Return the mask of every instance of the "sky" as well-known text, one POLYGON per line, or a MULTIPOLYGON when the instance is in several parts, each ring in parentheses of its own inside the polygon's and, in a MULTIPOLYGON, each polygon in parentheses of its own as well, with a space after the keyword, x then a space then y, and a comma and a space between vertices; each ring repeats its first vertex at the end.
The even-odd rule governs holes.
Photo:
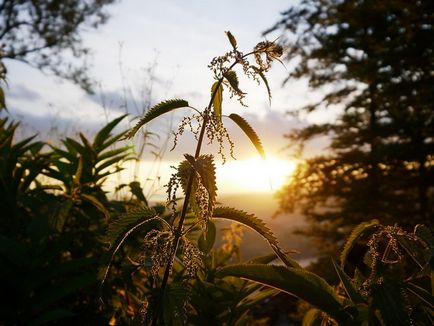
MULTIPOLYGON (((86 30, 82 32, 85 44, 92 49, 92 67, 88 74, 97 81, 96 94, 91 96, 70 82, 46 75, 21 63, 7 61, 9 87, 6 91, 8 106, 12 115, 24 121, 25 133, 41 132, 49 140, 53 140, 64 134, 74 135, 78 130, 90 135, 108 121, 122 114, 127 106, 132 118, 148 106, 169 98, 183 98, 196 108, 203 108, 209 100, 210 88, 213 81, 211 72, 207 67, 212 58, 227 52, 231 48, 224 32, 228 30, 236 37, 241 51, 249 51, 259 42, 265 39, 261 33, 279 20, 279 14, 296 1, 284 0, 261 1, 257 0, 225 1, 191 0, 186 1, 164 0, 157 1, 123 0, 107 8, 112 18, 97 30, 86 30)), ((249 94, 246 98, 247 108, 241 107, 236 101, 225 98, 223 104, 223 114, 239 113, 255 128, 262 141, 268 156, 275 160, 265 164, 265 170, 279 171, 283 175, 289 175, 294 168, 294 164, 285 148, 288 143, 283 134, 312 122, 323 121, 331 118, 322 112, 311 116, 305 121, 296 120, 284 114, 316 99, 316 95, 308 91, 305 81, 291 81, 282 88, 282 83, 287 74, 286 68, 277 63, 267 75, 273 95, 272 104, 268 103, 267 92, 263 85, 258 87, 254 82, 242 79, 239 86, 249 94)), ((228 162, 225 167, 218 167, 223 192, 265 189, 248 183, 249 173, 238 181, 234 181, 234 177, 247 169, 238 162, 250 162, 248 166, 262 168, 254 158, 257 154, 247 138, 232 125, 228 123, 228 128, 236 143, 235 151, 237 162, 228 162)), ((184 137, 175 151, 167 151, 158 173, 168 175, 171 166, 181 159, 183 153, 194 151, 193 138, 184 137)), ((149 125, 151 131, 164 135, 186 111, 181 110, 175 114, 166 116, 165 120, 149 125)), ((277 177, 269 175, 268 180, 262 180, 261 184, 267 183, 271 192, 280 184, 277 177)), ((145 157, 141 169, 148 171, 156 166, 145 157)), ((269 34, 266 39, 273 40, 279 34, 269 34)))

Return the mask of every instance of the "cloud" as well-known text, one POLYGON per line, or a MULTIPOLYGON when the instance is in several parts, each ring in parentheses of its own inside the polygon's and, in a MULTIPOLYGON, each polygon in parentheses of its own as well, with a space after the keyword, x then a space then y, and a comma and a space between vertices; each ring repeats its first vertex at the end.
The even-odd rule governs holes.
POLYGON ((29 101, 33 102, 39 100, 41 97, 38 93, 30 89, 24 85, 22 84, 15 84, 14 87, 10 88, 8 92, 7 93, 8 98, 16 100, 22 100, 29 101))

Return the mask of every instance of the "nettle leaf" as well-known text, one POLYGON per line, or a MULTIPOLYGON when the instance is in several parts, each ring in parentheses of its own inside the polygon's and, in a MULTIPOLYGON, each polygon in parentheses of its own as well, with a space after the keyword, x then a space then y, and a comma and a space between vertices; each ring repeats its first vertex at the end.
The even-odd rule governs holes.
MULTIPOLYGON (((186 161, 181 162, 178 169, 178 174, 181 178, 181 185, 185 194, 188 181, 191 171, 195 171, 200 177, 200 181, 202 185, 206 190, 208 194, 208 209, 211 214, 216 201, 217 193, 215 165, 214 164, 214 159, 212 155, 201 155, 196 159, 192 156, 188 154, 185 154, 186 161)), ((198 217, 201 214, 199 206, 196 199, 196 192, 198 189, 198 180, 196 177, 193 181, 190 203, 193 210, 198 217)))
POLYGON ((109 225, 104 241, 110 243, 110 251, 108 257, 108 261, 102 275, 102 283, 105 281, 112 261, 114 256, 121 246, 125 239, 135 231, 142 228, 148 228, 149 230, 167 224, 167 222, 157 216, 153 209, 149 208, 138 207, 129 211, 113 221, 109 225))
POLYGON ((126 133, 123 139, 128 139, 133 137, 142 126, 161 115, 169 112, 175 109, 184 107, 188 107, 188 102, 184 100, 180 99, 171 99, 173 100, 168 100, 161 102, 150 109, 146 112, 142 119, 140 119, 138 123, 131 129, 126 133))
POLYGON ((270 106, 271 104, 271 100, 272 96, 268 81, 265 75, 262 70, 257 67, 252 65, 251 67, 260 77, 264 83, 264 84, 266 87, 268 95, 269 101, 270 106))
POLYGON ((225 33, 229 40, 231 44, 234 49, 235 51, 237 47, 237 42, 235 38, 230 31, 226 31, 225 33))
POLYGON ((229 83, 229 84, 235 92, 236 94, 241 95, 241 96, 247 94, 240 90, 239 85, 239 81, 236 72, 232 70, 229 70, 223 74, 223 76, 229 83))
POLYGON ((432 251, 434 248, 434 237, 429 228, 424 225, 419 224, 417 225, 416 225, 414 230, 414 234, 425 242, 429 247, 432 251))
POLYGON ((357 243, 358 240, 363 236, 367 234, 373 233, 379 226, 379 224, 378 220, 373 220, 369 222, 365 222, 360 224, 355 228, 352 231, 346 242, 340 258, 341 260, 341 267, 344 268, 347 258, 352 249, 354 248, 357 243))
POLYGON ((208 197, 209 209, 213 208, 216 201, 217 194, 216 175, 216 170, 214 162, 214 159, 212 155, 200 155, 197 159, 195 163, 195 168, 196 172, 200 175, 202 184, 206 189, 208 193, 208 197))
POLYGON ((353 284, 350 278, 341 268, 338 264, 337 265, 333 259, 332 258, 332 262, 345 291, 350 299, 353 303, 358 304, 364 303, 363 297, 361 295, 356 289, 353 284))
POLYGON ((244 132, 249 138, 253 144, 256 148, 260 156, 264 159, 265 159, 265 152, 261 141, 258 136, 254 130, 246 120, 237 114, 233 113, 229 115, 229 118, 235 122, 244 132))
POLYGON ((299 264, 288 257, 279 246, 277 239, 272 232, 261 219, 260 219, 253 214, 249 214, 244 211, 233 208, 227 207, 218 207, 214 209, 213 218, 221 219, 225 219, 234 221, 244 225, 254 230, 262 236, 264 237, 278 257, 288 266, 300 268, 299 264))
POLYGON ((315 274, 302 269, 282 266, 255 264, 241 264, 224 267, 217 271, 216 276, 221 277, 232 276, 241 278, 260 283, 263 285, 288 293, 297 297, 324 311, 339 322, 345 320, 343 308, 338 297, 331 286, 323 279, 315 274))
POLYGON ((209 223, 208 221, 207 229, 204 231, 202 233, 198 240, 198 247, 200 251, 206 254, 208 254, 212 249, 215 243, 216 237, 216 229, 215 224, 210 221, 209 223))
POLYGON ((211 94, 215 94, 214 96, 212 106, 213 104, 214 113, 219 120, 221 121, 222 112, 223 92, 223 86, 221 82, 216 81, 212 86, 211 89, 211 94))

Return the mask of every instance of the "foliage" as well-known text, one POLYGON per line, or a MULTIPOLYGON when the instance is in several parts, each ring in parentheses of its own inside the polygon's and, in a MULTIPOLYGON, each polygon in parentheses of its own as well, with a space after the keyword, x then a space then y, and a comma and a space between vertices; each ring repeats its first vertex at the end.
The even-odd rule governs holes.
POLYGON ((326 250, 337 252, 336 244, 341 242, 354 226, 364 221, 375 218, 386 224, 398 223, 402 226, 412 228, 418 223, 431 224, 434 212, 433 199, 433 145, 434 123, 432 106, 433 100, 433 63, 431 54, 434 50, 433 33, 434 20, 433 1, 406 2, 398 0, 378 1, 329 1, 305 0, 283 13, 281 20, 271 29, 282 31, 281 43, 288 48, 287 60, 291 63, 289 77, 296 79, 307 78, 310 87, 323 96, 319 102, 303 107, 303 113, 327 109, 337 116, 335 121, 306 127, 292 132, 287 136, 292 145, 302 144, 319 136, 327 136, 330 141, 330 147, 327 154, 310 157, 291 178, 292 182, 280 193, 282 210, 300 209, 311 222, 311 226, 303 233, 318 238, 326 250))
MULTIPOLYGON (((130 138, 147 123, 163 114, 182 107, 190 107, 197 113, 183 118, 175 135, 175 147, 186 126, 190 129, 197 139, 196 149, 194 155, 184 154, 185 159, 179 165, 167 184, 168 203, 172 210, 172 217, 166 220, 170 226, 163 229, 156 228, 144 234, 144 265, 149 265, 152 282, 143 312, 144 323, 154 325, 158 323, 174 324, 173 312, 179 313, 178 319, 184 320, 186 313, 187 298, 182 299, 182 305, 176 300, 169 300, 169 293, 180 283, 193 285, 197 291, 192 296, 211 295, 223 292, 227 282, 210 279, 211 284, 189 280, 203 265, 207 265, 203 254, 192 241, 191 234, 199 228, 204 232, 198 240, 200 247, 210 255, 212 245, 206 236, 214 218, 221 217, 243 223, 261 234, 268 241, 275 252, 288 264, 298 265, 287 257, 279 247, 275 237, 262 221, 252 215, 229 208, 214 208, 217 195, 214 160, 214 155, 201 153, 203 141, 206 135, 210 144, 215 141, 219 144, 219 153, 225 161, 224 148, 226 141, 230 144, 230 155, 234 146, 222 121, 222 111, 223 93, 225 89, 243 105, 246 94, 240 89, 238 77, 234 67, 241 66, 245 75, 259 82, 259 77, 263 80, 269 90, 264 73, 270 69, 272 61, 278 58, 282 53, 280 46, 268 41, 259 43, 250 53, 244 54, 238 50, 235 38, 230 32, 225 32, 233 49, 224 55, 213 59, 210 66, 216 80, 211 87, 211 97, 208 105, 202 112, 190 106, 187 101, 181 99, 164 101, 150 109, 138 123, 126 134, 126 138, 130 138), (185 195, 181 211, 177 210, 177 191, 180 187, 185 195), (183 268, 168 281, 172 270, 177 270, 177 264, 181 264, 183 268), (250 55, 254 57, 255 65, 249 62, 250 55)), ((228 319, 227 308, 221 310, 220 320, 234 324, 246 313, 245 305, 233 305, 233 295, 245 297, 258 289, 255 285, 252 289, 243 282, 234 281, 228 284, 231 295, 232 308, 228 319), (241 308, 240 313, 234 312, 241 308)), ((257 149, 261 156, 265 158, 265 153, 259 138, 251 126, 240 115, 230 114, 229 118, 243 130, 257 149)), ((202 302, 193 299, 191 305, 196 312, 192 320, 203 321, 206 315, 203 307, 196 305, 202 302)), ((131 225, 126 225, 121 234, 129 235, 131 225)), ((270 292, 264 292, 268 295, 261 294, 258 298, 267 298, 270 292)), ((215 269, 216 264, 212 263, 208 268, 215 269)), ((213 242, 216 236, 211 236, 213 242)))
MULTIPOLYGON (((91 85, 86 73, 87 67, 84 59, 81 66, 75 66, 65 61, 65 54, 71 54, 74 58, 86 59, 90 50, 82 45, 80 34, 83 27, 96 28, 107 20, 108 16, 104 9, 107 5, 112 4, 113 0, 74 1, 57 1, 46 0, 38 1, 4 0, 0 2, 0 41, 2 45, 0 60, 4 58, 21 61, 44 71, 50 71, 57 75, 71 80, 89 91, 91 85)), ((5 73, 3 64, 1 63, 0 74, 5 73)))
MULTIPOLYGON (((433 243, 417 236, 420 231, 430 235, 428 228, 419 224, 413 233, 408 233, 399 227, 383 226, 374 222, 370 225, 361 225, 346 244, 348 255, 358 245, 363 247, 365 254, 359 257, 358 265, 347 274, 338 264, 333 264, 342 283, 336 291, 320 277, 302 269, 264 264, 249 265, 243 264, 224 267, 217 271, 217 277, 236 276, 262 284, 299 297, 314 306, 305 316, 303 325, 318 325, 334 321, 341 325, 405 325, 414 324, 425 325, 432 324, 434 317, 434 299, 431 290, 434 283, 432 262, 434 258, 433 243), (371 232, 368 238, 364 238, 362 230, 368 231, 369 227, 375 224, 377 228, 371 232)), ((344 255, 341 266, 347 268, 347 261, 344 255)))
MULTIPOLYGON (((0 323, 5 325, 24 324, 41 324, 64 321, 73 323, 85 320, 89 323, 106 323, 116 313, 118 320, 128 320, 128 307, 134 307, 133 302, 121 302, 118 291, 114 296, 110 291, 105 297, 107 309, 101 309, 99 286, 97 275, 101 257, 105 251, 105 245, 100 239, 104 234, 109 218, 124 211, 124 206, 108 200, 102 188, 106 177, 119 171, 119 166, 132 155, 129 147, 113 148, 114 144, 123 134, 112 135, 113 130, 124 117, 112 121, 99 131, 92 142, 80 134, 81 142, 68 138, 63 140, 64 147, 48 146, 40 141, 35 141, 33 137, 16 142, 15 135, 18 125, 3 117, 0 121, 0 204, 2 210, 0 228, 0 270, 1 288, 8 293, 8 299, 2 305, 0 313, 0 323)), ((122 289, 125 298, 131 295, 124 290, 129 286, 127 282, 114 275, 109 280, 114 289, 122 289)), ((133 287, 132 293, 136 293, 139 287, 133 287)), ((114 270, 119 270, 119 264, 114 270)))

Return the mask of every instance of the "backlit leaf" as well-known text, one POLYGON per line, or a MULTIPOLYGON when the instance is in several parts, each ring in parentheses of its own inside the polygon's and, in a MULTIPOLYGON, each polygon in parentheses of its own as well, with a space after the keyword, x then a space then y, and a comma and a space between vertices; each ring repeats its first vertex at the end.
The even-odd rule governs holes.
POLYGON ((344 320, 344 314, 342 310, 342 306, 338 297, 331 286, 323 279, 315 274, 309 272, 302 269, 282 266, 255 264, 236 265, 224 267, 217 271, 216 275, 219 277, 234 276, 260 283, 265 285, 293 295, 305 301, 327 313, 338 321, 344 320))
POLYGON ((249 138, 255 147, 262 158, 265 159, 265 152, 263 148, 262 144, 257 134, 247 121, 243 118, 237 114, 233 113, 229 115, 229 118, 235 122, 244 132, 249 138))
POLYGON ((218 207, 214 209, 213 218, 218 218, 231 220, 237 222, 246 226, 254 230, 264 237, 278 257, 288 266, 300 268, 299 264, 288 257, 287 257, 279 246, 277 239, 269 228, 265 224, 263 221, 254 215, 245 212, 234 208, 226 207, 218 207))
POLYGON ((123 139, 132 138, 142 126, 161 115, 169 112, 175 109, 184 107, 188 107, 188 102, 184 100, 178 99, 171 99, 173 100, 168 100, 161 102, 150 109, 146 112, 142 119, 140 119, 138 123, 131 129, 126 133, 123 139))
POLYGON ((222 112, 223 92, 223 87, 221 82, 216 81, 212 86, 211 90, 211 94, 215 94, 213 100, 213 105, 214 113, 219 120, 221 121, 222 112))
POLYGON ((230 31, 226 31, 225 33, 229 40, 231 44, 234 49, 235 51, 237 47, 237 42, 235 38, 230 31))

